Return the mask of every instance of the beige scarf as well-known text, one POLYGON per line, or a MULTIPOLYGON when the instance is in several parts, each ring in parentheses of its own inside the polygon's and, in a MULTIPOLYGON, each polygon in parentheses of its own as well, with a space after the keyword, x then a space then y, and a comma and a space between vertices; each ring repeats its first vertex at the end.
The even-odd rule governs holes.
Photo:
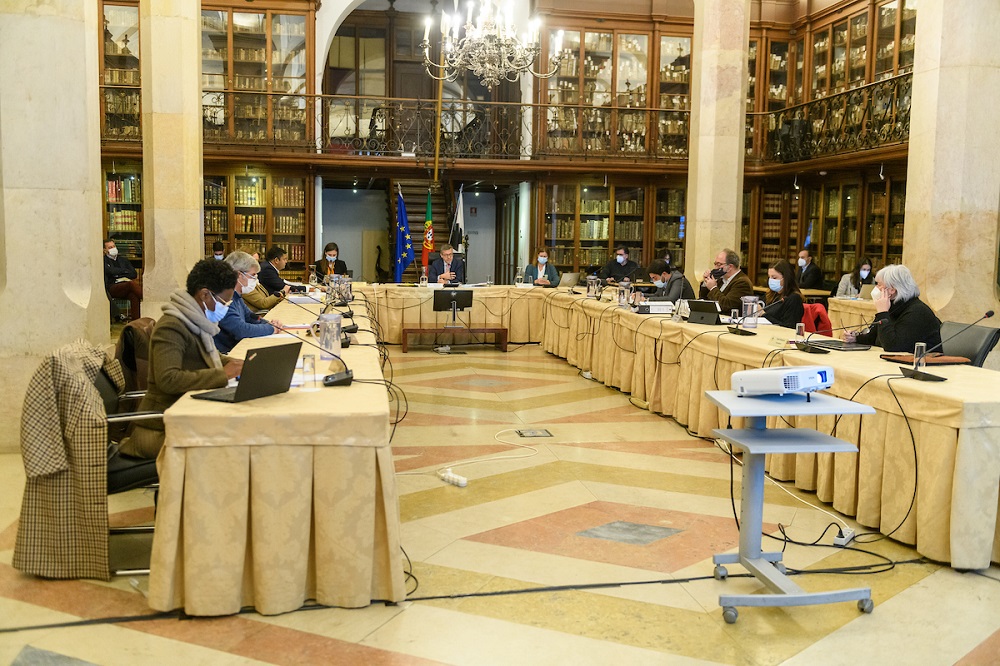
POLYGON ((181 320, 192 334, 198 336, 204 349, 211 358, 216 368, 222 368, 221 358, 214 341, 214 337, 220 330, 217 324, 211 322, 207 319, 201 306, 192 296, 182 289, 178 289, 170 295, 170 302, 162 307, 163 313, 171 315, 181 320))

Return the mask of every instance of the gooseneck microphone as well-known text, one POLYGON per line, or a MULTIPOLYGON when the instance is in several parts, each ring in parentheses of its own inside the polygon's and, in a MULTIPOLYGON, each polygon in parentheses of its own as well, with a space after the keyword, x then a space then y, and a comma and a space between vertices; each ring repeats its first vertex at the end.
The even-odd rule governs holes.
MULTIPOLYGON (((903 366, 901 370, 904 376, 915 379, 919 381, 928 381, 939 382, 946 381, 947 378, 921 371, 911 367, 903 366)), ((984 320, 994 316, 994 311, 990 310, 974 322, 963 327, 958 331, 926 351, 924 355, 925 357, 932 352, 942 348, 945 343, 957 337, 972 327, 984 320)))

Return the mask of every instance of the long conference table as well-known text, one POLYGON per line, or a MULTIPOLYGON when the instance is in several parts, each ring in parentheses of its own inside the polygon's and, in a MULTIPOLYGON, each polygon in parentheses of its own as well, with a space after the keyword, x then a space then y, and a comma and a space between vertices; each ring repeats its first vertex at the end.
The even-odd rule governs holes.
MULTIPOLYGON (((149 605, 156 610, 184 609, 190 615, 226 615, 252 605, 262 614, 276 614, 298 609, 310 598, 324 605, 354 608, 368 606, 373 600, 402 601, 405 593, 394 470, 390 445, 390 412, 385 385, 359 383, 357 379, 382 379, 378 350, 353 344, 341 354, 356 376, 351 387, 321 387, 312 391, 293 387, 289 392, 237 404, 212 403, 185 396, 165 412, 166 440, 158 461, 160 484, 149 584, 149 605)), ((315 321, 321 305, 284 302, 270 316, 290 325, 315 321)), ((257 346, 293 342, 285 336, 243 340, 232 353, 236 357, 257 346)), ((336 362, 320 361, 320 351, 304 341, 300 354, 315 354, 319 376, 341 369, 336 362)), ((355 319, 362 329, 372 329, 362 307, 355 306, 355 319)), ((375 336, 363 330, 355 336, 359 343, 374 344, 375 336)), ((303 340, 314 341, 298 331, 303 340)))

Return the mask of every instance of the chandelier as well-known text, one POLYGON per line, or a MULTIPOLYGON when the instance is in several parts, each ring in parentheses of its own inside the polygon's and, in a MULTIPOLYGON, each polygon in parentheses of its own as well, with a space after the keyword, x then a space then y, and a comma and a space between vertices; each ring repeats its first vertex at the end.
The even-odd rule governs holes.
POLYGON ((483 0, 477 21, 473 23, 475 2, 469 1, 465 27, 459 26, 462 18, 455 0, 455 15, 441 14, 441 63, 434 63, 430 58, 430 38, 431 18, 426 18, 424 36, 421 46, 424 56, 423 64, 428 74, 436 80, 454 81, 463 70, 472 72, 490 90, 501 81, 516 81, 524 71, 538 78, 548 78, 556 74, 562 60, 562 31, 558 32, 553 44, 548 71, 538 72, 532 69, 541 50, 539 40, 539 22, 536 18, 530 25, 530 32, 525 32, 519 40, 514 27, 511 6, 507 5, 506 12, 488 0, 483 0))

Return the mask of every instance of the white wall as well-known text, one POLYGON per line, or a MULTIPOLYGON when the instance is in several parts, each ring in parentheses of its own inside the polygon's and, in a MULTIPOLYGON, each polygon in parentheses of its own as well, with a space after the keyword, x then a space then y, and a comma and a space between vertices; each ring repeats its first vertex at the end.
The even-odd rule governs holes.
POLYGON ((496 198, 493 192, 481 192, 477 197, 475 192, 464 192, 465 233, 469 236, 467 282, 484 282, 489 275, 496 279, 496 198))
MULTIPOLYGON (((358 189, 357 194, 350 189, 324 189, 322 197, 322 215, 321 238, 319 243, 320 253, 327 242, 337 242, 340 252, 339 256, 347 263, 347 268, 354 271, 355 277, 360 279, 364 272, 365 267, 374 265, 375 255, 362 257, 362 233, 367 230, 385 232, 388 224, 387 219, 388 212, 386 194, 384 190, 372 190, 358 189)), ((389 266, 388 248, 384 248, 383 259, 383 267, 389 266)), ((318 253, 314 260, 321 257, 318 253)))

